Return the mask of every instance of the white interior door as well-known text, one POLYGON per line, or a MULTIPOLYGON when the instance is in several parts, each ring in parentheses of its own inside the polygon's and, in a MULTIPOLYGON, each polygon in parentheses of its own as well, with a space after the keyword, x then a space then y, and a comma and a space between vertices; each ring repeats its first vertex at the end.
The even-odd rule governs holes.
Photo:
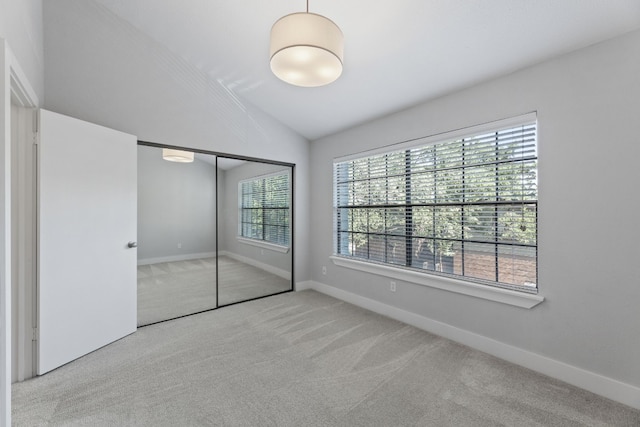
POLYGON ((38 292, 38 376, 136 331, 137 310, 136 269, 137 259, 136 250, 128 247, 128 242, 136 240, 137 222, 137 137, 41 109, 40 113, 38 189, 39 193, 38 292))

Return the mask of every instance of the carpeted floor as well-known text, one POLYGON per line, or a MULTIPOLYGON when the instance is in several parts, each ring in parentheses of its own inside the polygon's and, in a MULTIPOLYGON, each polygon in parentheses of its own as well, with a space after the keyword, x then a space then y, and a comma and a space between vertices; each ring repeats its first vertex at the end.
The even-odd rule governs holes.
POLYGON ((640 426, 640 412, 458 344, 312 291, 278 295, 143 328, 134 334, 38 378, 13 385, 13 419, 16 426, 468 426, 608 426, 640 426))
MULTIPOLYGON (((169 262, 138 266, 138 326, 212 309, 216 307, 216 262, 214 257, 193 260, 169 262)), ((290 290, 292 285, 289 280, 283 278, 226 256, 219 256, 219 305, 223 305, 290 290)))

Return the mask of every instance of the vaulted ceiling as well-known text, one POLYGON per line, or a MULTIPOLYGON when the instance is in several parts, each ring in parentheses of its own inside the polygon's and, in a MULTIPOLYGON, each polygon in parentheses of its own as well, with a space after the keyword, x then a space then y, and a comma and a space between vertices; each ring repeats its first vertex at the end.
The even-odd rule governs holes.
POLYGON ((294 87, 277 79, 269 69, 269 37, 271 26, 280 16, 305 10, 306 2, 301 0, 96 0, 147 35, 205 72, 236 96, 256 106, 307 138, 312 140, 500 75, 506 74, 579 48, 640 28, 640 0, 310 0, 309 10, 332 19, 343 31, 345 39, 344 73, 331 85, 315 88, 294 87))

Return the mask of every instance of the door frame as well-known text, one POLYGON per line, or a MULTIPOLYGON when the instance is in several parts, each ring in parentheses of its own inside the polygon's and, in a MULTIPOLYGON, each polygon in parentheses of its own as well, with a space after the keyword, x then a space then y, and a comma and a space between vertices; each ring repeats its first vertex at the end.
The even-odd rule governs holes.
POLYGON ((36 180, 37 142, 37 109, 14 104, 12 104, 12 155, 11 173, 12 187, 11 201, 12 257, 11 275, 12 293, 12 382, 21 382, 36 375, 37 353, 36 349, 37 305, 37 192, 36 180))
POLYGON ((12 316, 12 299, 11 295, 12 281, 12 216, 11 212, 12 186, 12 103, 18 106, 26 108, 36 108, 40 105, 36 94, 6 41, 0 37, 0 78, 2 82, 0 86, 0 239, 3 243, 0 247, 0 315, 0 360, 0 424, 11 425, 11 406, 12 346, 11 333, 14 320, 12 316))

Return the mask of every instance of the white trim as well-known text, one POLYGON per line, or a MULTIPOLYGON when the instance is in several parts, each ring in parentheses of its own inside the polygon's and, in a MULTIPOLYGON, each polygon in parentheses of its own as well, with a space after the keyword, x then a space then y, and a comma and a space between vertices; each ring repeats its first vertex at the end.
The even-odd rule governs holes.
POLYGON ((294 291, 298 292, 306 290, 313 289, 314 283, 315 282, 309 281, 304 281, 300 282, 297 282, 295 285, 294 291))
POLYGON ((10 79, 10 88, 11 92, 20 103, 20 107, 35 108, 39 106, 39 101, 35 92, 27 80, 26 76, 10 48, 7 48, 7 53, 9 65, 10 79))
POLYGON ((253 239, 239 236, 236 236, 237 241, 240 243, 254 246, 282 253, 289 253, 289 247, 276 244, 260 240, 253 239))
POLYGON ((12 320, 15 324, 13 330, 17 334, 12 340, 17 349, 14 355, 14 370, 17 374, 16 381, 23 381, 35 376, 36 348, 33 338, 33 331, 36 326, 35 320, 36 312, 36 278, 37 274, 36 261, 36 189, 35 144, 36 136, 34 123, 37 116, 37 109, 12 105, 12 128, 15 124, 16 129, 12 129, 12 160, 12 186, 16 196, 12 195, 12 230, 13 235, 12 250, 12 288, 18 292, 14 295, 12 320))
POLYGON ((532 308, 544 301, 544 297, 538 295, 469 282, 457 279, 390 266, 336 256, 329 256, 335 265, 382 276, 461 294, 528 309, 532 308))
POLYGON ((3 244, 0 250, 0 349, 0 415, 0 425, 11 425, 11 360, 12 356, 11 347, 12 312, 11 307, 12 303, 11 290, 12 275, 11 266, 12 261, 11 246, 11 176, 12 172, 11 161, 11 107, 12 97, 22 107, 35 108, 39 105, 39 101, 32 87, 5 39, 0 37, 0 165, 0 205, 0 240, 3 244))
POLYGON ((495 131, 524 124, 535 123, 537 120, 537 112, 531 112, 516 116, 467 127, 459 129, 422 137, 415 138, 410 140, 392 144, 377 148, 334 158, 333 162, 338 163, 370 156, 387 153, 444 142, 452 141, 463 138, 478 135, 484 132, 495 131))
POLYGON ((268 272, 274 274, 287 280, 291 280, 291 272, 283 269, 278 268, 268 264, 241 255, 226 251, 220 251, 220 256, 228 256, 228 257, 268 272))
POLYGON ((216 256, 216 252, 206 252, 204 253, 186 254, 152 258, 138 259, 137 264, 138 266, 169 262, 182 261, 198 259, 207 258, 212 258, 216 256))
POLYGON ((640 387, 629 384, 553 359, 465 330, 386 304, 318 282, 310 281, 310 288, 316 291, 394 319, 487 353, 507 361, 535 371, 640 410, 640 387))
POLYGON ((0 240, 1 244, 0 249, 0 383, 0 425, 11 426, 11 359, 12 355, 11 346, 12 313, 11 308, 11 273, 10 269, 11 263, 11 229, 10 206, 11 199, 10 178, 11 173, 10 160, 10 143, 11 139, 10 126, 10 68, 8 46, 4 40, 0 38, 0 91, 0 240))

